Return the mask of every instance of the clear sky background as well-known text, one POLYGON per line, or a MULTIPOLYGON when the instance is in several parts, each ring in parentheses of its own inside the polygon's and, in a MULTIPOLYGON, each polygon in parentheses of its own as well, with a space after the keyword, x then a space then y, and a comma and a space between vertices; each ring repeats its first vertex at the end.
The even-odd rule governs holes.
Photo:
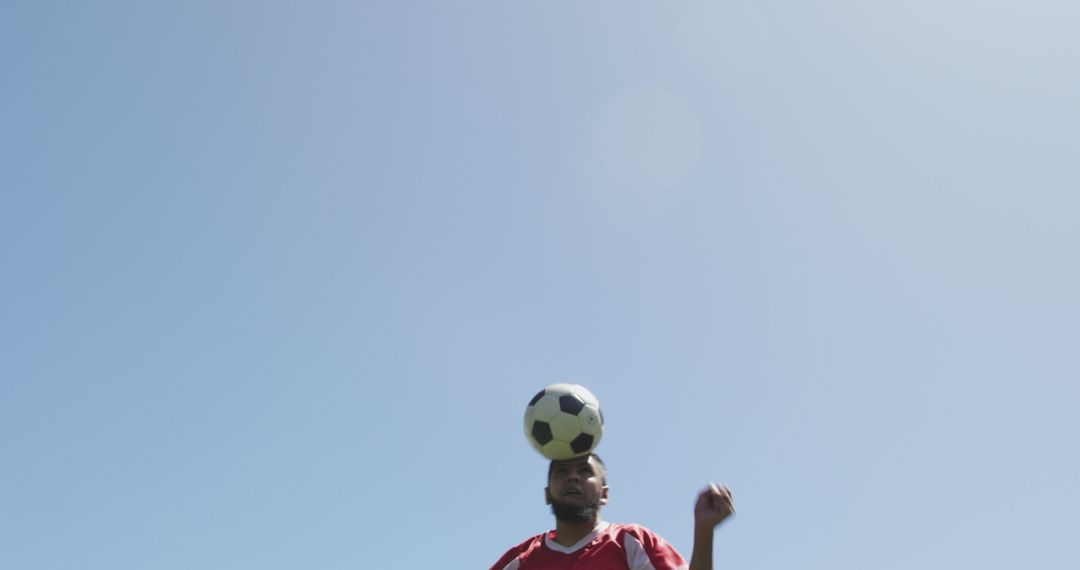
POLYGON ((546 465, 520 433, 524 406, 539 388, 555 382, 583 383, 600 398, 608 426, 599 451, 609 465, 612 498, 604 518, 647 525, 690 554, 693 496, 710 479, 732 485, 739 513, 716 532, 718 569, 1077 569, 1080 291, 1080 5, 1073 1, 849 0, 354 2, 65 2, 8 0, 0 8, 0 299, 0 567, 15 570, 363 569, 487 568, 510 546, 554 525, 542 499, 546 465))

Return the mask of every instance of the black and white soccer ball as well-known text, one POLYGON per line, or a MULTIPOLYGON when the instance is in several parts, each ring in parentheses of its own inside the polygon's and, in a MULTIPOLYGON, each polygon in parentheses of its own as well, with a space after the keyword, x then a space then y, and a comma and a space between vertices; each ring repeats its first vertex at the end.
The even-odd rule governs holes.
POLYGON ((525 411, 524 424, 525 434, 532 446, 545 457, 552 460, 564 460, 587 455, 597 447, 603 434, 603 420, 598 399, 588 390, 582 386, 574 384, 553 384, 536 394, 529 403, 525 411))

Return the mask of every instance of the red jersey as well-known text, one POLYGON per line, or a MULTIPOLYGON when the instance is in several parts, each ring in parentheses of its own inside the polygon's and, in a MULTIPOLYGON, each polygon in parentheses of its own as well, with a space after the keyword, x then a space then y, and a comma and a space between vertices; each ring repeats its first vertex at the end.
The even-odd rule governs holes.
POLYGON ((604 570, 687 570, 687 563, 670 543, 643 526, 601 522, 594 531, 572 546, 566 547, 554 542, 555 531, 551 531, 531 538, 512 548, 493 566, 490 570, 568 570, 573 569, 604 570))

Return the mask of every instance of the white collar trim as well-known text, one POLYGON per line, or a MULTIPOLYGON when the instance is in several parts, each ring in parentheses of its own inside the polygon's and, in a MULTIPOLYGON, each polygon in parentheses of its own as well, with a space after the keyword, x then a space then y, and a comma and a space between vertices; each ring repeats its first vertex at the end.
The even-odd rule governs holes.
POLYGON ((593 531, 584 537, 577 543, 569 547, 563 546, 555 542, 551 537, 551 532, 545 534, 545 545, 552 550, 566 554, 570 554, 580 549, 591 542, 597 537, 599 533, 607 529, 610 523, 603 521, 599 521, 597 525, 593 531))

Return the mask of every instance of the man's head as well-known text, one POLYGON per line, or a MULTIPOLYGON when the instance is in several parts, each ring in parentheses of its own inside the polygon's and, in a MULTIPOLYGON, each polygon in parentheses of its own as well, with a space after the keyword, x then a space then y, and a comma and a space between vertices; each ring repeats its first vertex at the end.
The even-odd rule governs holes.
POLYGON ((606 466, 595 453, 580 458, 551 461, 548 473, 548 484, 545 490, 546 503, 552 506, 552 511, 556 518, 565 522, 583 522, 594 521, 598 516, 600 508, 608 502, 608 488, 606 482, 606 466))

